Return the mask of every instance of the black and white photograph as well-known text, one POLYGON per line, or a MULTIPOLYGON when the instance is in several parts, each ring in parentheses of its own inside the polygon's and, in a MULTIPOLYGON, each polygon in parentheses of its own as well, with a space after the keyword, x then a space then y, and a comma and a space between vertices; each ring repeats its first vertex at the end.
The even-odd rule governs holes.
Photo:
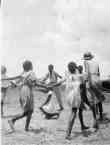
POLYGON ((1 106, 0 114, 1 125, 0 129, 1 145, 110 145, 110 67, 110 0, 0 0, 0 52, 1 74, 0 84, 1 86, 1 92, 0 96, 1 106))

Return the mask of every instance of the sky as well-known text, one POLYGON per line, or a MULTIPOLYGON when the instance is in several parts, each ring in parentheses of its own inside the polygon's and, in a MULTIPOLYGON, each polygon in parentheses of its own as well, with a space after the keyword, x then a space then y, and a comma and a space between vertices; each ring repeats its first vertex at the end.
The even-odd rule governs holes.
POLYGON ((79 65, 83 63, 82 59, 83 53, 87 51, 91 51, 95 56, 100 65, 101 73, 102 76, 110 75, 110 68, 109 70, 110 62, 110 26, 110 0, 3 0, 1 4, 0 23, 1 28, 0 35, 0 48, 1 52, 2 64, 7 66, 8 75, 11 76, 16 75, 22 72, 22 62, 27 59, 32 61, 34 66, 35 71, 39 77, 44 75, 47 71, 47 66, 51 63, 55 65, 55 70, 62 74, 63 74, 69 61, 76 61, 79 65))

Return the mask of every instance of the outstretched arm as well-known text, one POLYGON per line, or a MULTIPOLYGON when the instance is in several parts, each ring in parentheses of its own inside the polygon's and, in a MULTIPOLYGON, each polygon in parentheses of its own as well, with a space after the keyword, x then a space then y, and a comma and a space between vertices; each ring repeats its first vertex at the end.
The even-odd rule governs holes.
POLYGON ((14 80, 19 79, 23 76, 17 76, 13 77, 10 77, 3 79, 0 80, 14 80))
POLYGON ((57 77, 61 79, 62 79, 62 76, 60 75, 56 72, 55 72, 57 77))
POLYGON ((47 86, 50 88, 58 87, 59 86, 66 81, 66 79, 62 79, 62 80, 56 83, 49 85, 47 86))
POLYGON ((5 80, 12 80, 21 79, 23 77, 19 75, 20 76, 10 77, 4 79, 0 79, 4 81, 5 80))
POLYGON ((36 79, 35 86, 40 87, 47 89, 47 86, 41 82, 37 80, 36 79))
POLYGON ((49 78, 49 74, 47 72, 46 76, 41 80, 44 82, 49 78))

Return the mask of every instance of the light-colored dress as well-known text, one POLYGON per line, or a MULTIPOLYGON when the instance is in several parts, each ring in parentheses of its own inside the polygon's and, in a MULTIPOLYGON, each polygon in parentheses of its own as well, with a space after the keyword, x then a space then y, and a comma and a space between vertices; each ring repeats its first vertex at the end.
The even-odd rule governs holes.
POLYGON ((8 78, 6 74, 1 74, 1 84, 0 83, 1 87, 1 102, 4 102, 5 100, 6 95, 7 91, 7 89, 11 86, 11 82, 7 80, 2 80, 3 79, 7 79, 8 78))
POLYGON ((51 99, 47 104, 42 107, 45 112, 52 114, 53 113, 57 113, 59 111, 57 111, 59 107, 57 102, 55 94, 53 92, 51 99))
MULTIPOLYGON (((51 95, 52 96, 50 102, 49 100, 48 104, 45 104, 42 108, 46 111, 44 112, 51 113, 55 113, 59 111, 57 111, 59 107, 58 103, 59 104, 63 105, 62 104, 61 95, 60 88, 58 87, 54 87, 53 89, 49 91, 47 95, 51 95)), ((53 74, 47 73, 44 79, 45 81, 46 79, 46 83, 49 84, 54 84, 58 82, 58 78, 60 77, 58 73, 54 71, 51 73, 53 74)))
POLYGON ((36 76, 34 72, 32 71, 28 71, 30 72, 26 72, 22 73, 21 77, 22 75, 22 78, 21 83, 19 89, 20 87, 20 103, 23 110, 23 111, 27 112, 25 111, 31 111, 29 110, 33 111, 34 107, 34 103, 33 90, 33 86, 32 82, 36 80, 36 76))
POLYGON ((80 75, 78 74, 72 74, 68 73, 68 75, 66 77, 66 88, 65 93, 66 97, 65 95, 66 99, 67 103, 68 103, 69 107, 74 108, 79 108, 81 104, 81 100, 80 89, 81 80, 80 82, 80 75))

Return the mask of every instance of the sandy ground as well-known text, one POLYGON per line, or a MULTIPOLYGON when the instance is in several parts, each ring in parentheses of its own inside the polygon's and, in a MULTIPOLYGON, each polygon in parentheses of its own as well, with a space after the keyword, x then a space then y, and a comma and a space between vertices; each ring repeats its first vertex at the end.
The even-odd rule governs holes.
MULTIPOLYGON (((16 122, 15 126, 16 132, 12 134, 8 124, 8 120, 12 117, 9 115, 13 115, 17 113, 21 112, 20 106, 19 103, 19 97, 18 92, 15 88, 15 90, 8 91, 6 101, 4 112, 4 117, 2 120, 2 145, 109 145, 110 143, 110 125, 109 121, 100 125, 100 130, 96 133, 91 132, 91 130, 84 133, 81 132, 78 117, 77 118, 74 125, 72 133, 72 138, 70 141, 65 139, 65 131, 66 131, 69 112, 68 108, 65 105, 65 110, 61 113, 60 118, 57 120, 46 120, 43 115, 38 108, 42 103, 45 99, 46 96, 42 93, 35 92, 35 108, 30 125, 30 131, 25 133, 24 128, 25 122, 25 118, 20 120, 16 122)), ((92 127, 93 120, 92 119, 92 115, 89 109, 88 111, 84 111, 84 116, 85 124, 90 126, 92 127)), ((104 112, 110 119, 110 102, 109 104, 108 101, 104 105, 104 112)))

